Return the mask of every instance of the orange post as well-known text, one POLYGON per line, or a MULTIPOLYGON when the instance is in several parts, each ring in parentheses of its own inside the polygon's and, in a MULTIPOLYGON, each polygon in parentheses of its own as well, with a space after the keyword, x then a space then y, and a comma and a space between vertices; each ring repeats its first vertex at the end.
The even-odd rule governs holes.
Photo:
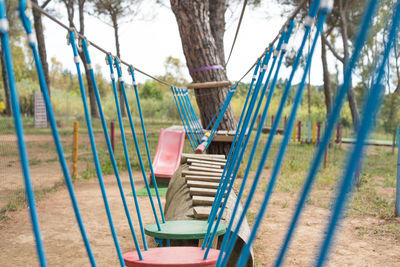
POLYGON ((312 123, 312 143, 315 144, 316 142, 316 123, 314 120, 312 123))
POLYGON ((78 121, 75 121, 74 124, 73 141, 73 166, 72 177, 75 178, 76 178, 77 174, 77 169, 78 151, 78 128, 79 124, 78 121))
POLYGON ((293 125, 292 137, 292 141, 295 142, 296 140, 296 124, 293 125))

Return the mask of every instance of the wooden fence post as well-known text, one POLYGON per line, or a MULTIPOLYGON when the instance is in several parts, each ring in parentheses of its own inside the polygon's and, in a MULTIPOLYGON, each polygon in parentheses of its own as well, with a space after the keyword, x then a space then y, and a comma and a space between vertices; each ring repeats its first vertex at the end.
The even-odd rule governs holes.
POLYGON ((77 175, 77 169, 78 151, 78 134, 79 122, 77 121, 74 122, 73 139, 73 166, 72 175, 73 179, 75 179, 77 175))
POLYGON ((312 123, 312 143, 315 144, 316 142, 316 123, 314 120, 312 123))
POLYGON ((341 125, 339 124, 337 125, 336 134, 336 142, 337 144, 340 143, 341 135, 341 125))
POLYGON ((316 142, 318 145, 320 141, 321 127, 321 122, 318 122, 317 125, 317 138, 316 142))
POLYGON ((113 151, 113 153, 115 153, 115 149, 114 136, 114 122, 111 122, 111 134, 110 132, 111 137, 110 135, 112 149, 113 151))
POLYGON ((300 120, 298 123, 298 142, 301 142, 301 130, 302 124, 300 120))
POLYGON ((287 116, 285 116, 284 119, 284 130, 286 130, 287 124, 287 116))

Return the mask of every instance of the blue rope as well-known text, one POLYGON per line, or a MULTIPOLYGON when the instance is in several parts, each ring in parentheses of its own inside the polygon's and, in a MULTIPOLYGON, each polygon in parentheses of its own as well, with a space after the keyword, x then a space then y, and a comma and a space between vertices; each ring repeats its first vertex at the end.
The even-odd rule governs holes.
MULTIPOLYGON (((250 125, 244 132, 243 136, 244 140, 243 145, 238 146, 239 151, 238 156, 234 164, 230 164, 229 169, 227 173, 227 177, 231 177, 231 179, 225 179, 224 184, 220 192, 225 192, 227 187, 226 195, 229 196, 233 187, 238 171, 246 150, 252 132, 260 109, 272 74, 280 51, 283 42, 287 33, 283 32, 278 43, 277 48, 274 52, 273 61, 269 72, 267 78, 261 91, 259 100, 253 114, 250 125)), ((216 228, 218 227, 223 215, 227 203, 227 199, 226 197, 220 209, 217 221, 209 243, 208 250, 210 249, 210 245, 214 239, 216 235, 216 228)), ((222 194, 220 194, 220 201, 224 200, 223 199, 222 194)), ((279 72, 279 66, 276 71, 279 72)))
POLYGON ((238 86, 238 83, 236 83, 236 85, 228 90, 227 97, 227 102, 226 100, 221 111, 216 120, 216 121, 211 130, 210 136, 209 136, 204 150, 206 150, 209 146, 211 143, 213 138, 226 111, 230 103, 230 101, 234 94, 238 86))
MULTIPOLYGON (((102 173, 95 142, 90 118, 91 117, 87 116, 87 123, 94 161, 99 182, 107 215, 113 238, 116 249, 121 266, 124 266, 124 262, 123 260, 122 253, 115 230, 110 209, 108 202, 103 179, 102 177, 102 173)), ((89 73, 92 84, 93 85, 97 103, 103 127, 103 131, 106 139, 108 149, 109 149, 110 158, 113 159, 114 157, 111 146, 110 141, 108 136, 106 123, 104 117, 103 111, 95 77, 93 70, 91 67, 91 62, 88 49, 86 40, 82 38, 81 42, 87 65, 89 66, 89 73)), ((87 109, 86 98, 83 88, 81 88, 81 95, 84 105, 85 113, 89 111, 87 109)), ((139 250, 138 252, 139 258, 143 258, 139 250)), ((118 178, 117 173, 114 168, 114 172, 118 178)), ((115 158, 112 162, 114 167, 115 158)), ((126 197, 122 193, 123 198, 126 197)))
MULTIPOLYGON (((120 102, 119 102, 114 72, 112 64, 113 64, 112 57, 109 53, 107 56, 107 60, 109 67, 114 98, 115 103, 121 136, 126 163, 128 171, 130 183, 136 209, 140 227, 142 238, 144 245, 144 249, 147 250, 147 243, 145 237, 144 228, 141 216, 140 209, 136 194, 132 172, 132 171, 126 139, 121 113, 120 102)), ((129 216, 129 223, 134 240, 137 250, 141 250, 140 249, 138 242, 133 226, 129 216)))
POLYGON ((97 83, 95 78, 93 69, 91 67, 91 61, 90 59, 86 41, 82 40, 82 44, 87 63, 89 66, 89 72, 93 86, 96 99, 97 106, 99 111, 104 136, 106 141, 107 147, 114 172, 119 190, 124 209, 125 214, 129 224, 130 230, 136 246, 137 251, 140 251, 130 214, 121 180, 112 146, 108 131, 104 113, 99 92, 98 93, 97 83))
MULTIPOLYGON (((6 65, 7 77, 9 84, 12 110, 17 138, 22 170, 24 179, 26 193, 31 221, 36 243, 36 248, 40 264, 42 267, 47 266, 40 230, 35 203, 34 193, 30 175, 29 164, 28 157, 24 140, 24 135, 23 124, 21 118, 18 96, 12 62, 11 50, 9 44, 8 27, 0 29, 2 48, 6 65)), ((0 1, 0 19, 8 21, 6 15, 6 10, 4 1, 0 1)), ((26 6, 25 2, 21 1, 19 7, 21 12, 25 12, 26 6)))
POLYGON ((208 148, 211 143, 214 136, 225 113, 236 90, 239 84, 240 83, 236 83, 236 85, 228 90, 227 96, 223 106, 216 120, 215 124, 214 124, 209 137, 208 138, 204 151, 208 148))
POLYGON ((153 201, 149 184, 146 175, 146 173, 141 155, 137 137, 135 130, 131 112, 125 88, 125 84, 122 77, 122 73, 119 66, 118 59, 115 59, 114 61, 117 71, 119 79, 119 81, 123 95, 125 104, 127 111, 130 126, 135 146, 136 151, 138 156, 139 163, 143 178, 147 191, 149 199, 152 209, 155 220, 159 231, 161 230, 161 227, 158 218, 156 209, 153 201))
POLYGON ((398 29, 400 17, 400 1, 397 1, 392 20, 392 25, 387 42, 385 44, 385 48, 381 64, 378 70, 378 75, 370 91, 366 102, 364 106, 362 120, 357 133, 357 140, 347 162, 347 166, 342 179, 331 218, 327 230, 325 239, 323 242, 318 259, 317 258, 316 266, 323 266, 329 251, 330 245, 333 238, 342 213, 346 205, 347 200, 352 190, 353 178, 357 167, 357 163, 362 154, 364 145, 370 131, 373 126, 376 114, 382 100, 382 95, 384 92, 384 86, 381 82, 385 74, 385 68, 386 62, 389 58, 389 54, 396 37, 398 29))
MULTIPOLYGON (((293 79, 299 65, 306 41, 310 32, 310 26, 305 26, 305 30, 302 42, 300 46, 292 67, 292 71, 288 81, 283 92, 281 103, 279 108, 281 113, 283 112, 283 109, 289 95, 290 90, 293 79)), ((245 218, 247 211, 249 208, 256 189, 261 175, 256 175, 251 187, 249 194, 249 196, 246 201, 241 214, 238 221, 238 225, 242 224, 245 218)), ((277 118, 272 126, 268 139, 263 151, 262 157, 261 159, 265 162, 267 158, 275 135, 279 124, 281 114, 278 112, 277 118)), ((313 19, 315 16, 317 11, 314 7, 315 5, 319 6, 319 0, 312 1, 312 4, 308 16, 313 19)), ((235 227, 234 233, 232 235, 232 240, 229 242, 235 242, 237 238, 240 227, 235 227)), ((259 167, 260 174, 263 168, 259 167)))
MULTIPOLYGON (((259 127, 258 129, 249 158, 247 167, 241 183, 242 183, 240 189, 238 193, 237 200, 231 215, 231 219, 235 217, 239 207, 240 202, 251 168, 258 145, 259 140, 261 136, 262 131, 262 127, 259 127)), ((279 75, 279 71, 284 57, 286 52, 286 48, 283 48, 280 56, 273 80, 270 86, 270 89, 260 121, 265 121, 268 111, 269 107, 274 91, 279 75)), ((294 26, 294 22, 292 19, 289 23, 289 26, 286 33, 284 37, 284 42, 285 46, 287 45, 294 26)), ((219 251, 225 251, 227 245, 229 240, 230 235, 225 235, 221 246, 219 251)), ((224 253, 220 253, 216 266, 220 266, 224 253)), ((234 220, 230 220, 227 232, 230 233, 233 226, 234 220)), ((227 264, 228 258, 227 256, 222 263, 222 265, 227 264)), ((250 137, 246 137, 245 148, 247 145, 250 137)), ((234 243, 229 243, 230 248, 228 249, 233 249, 234 243)), ((254 125, 254 119, 257 116, 254 116, 251 129, 253 129, 254 125)), ((234 177, 236 177, 238 168, 235 171, 234 177)), ((227 250, 228 254, 230 253, 229 250, 227 250)), ((231 181, 231 188, 233 183, 231 181)), ((258 111, 255 113, 258 114, 258 111)))
MULTIPOLYGON (((231 147, 232 153, 228 163, 225 167, 221 177, 221 181, 216 193, 215 200, 211 209, 209 217, 209 223, 205 238, 203 244, 203 250, 207 244, 208 246, 209 237, 211 229, 213 225, 214 220, 222 199, 224 195, 227 183, 231 177, 226 173, 228 173, 227 169, 236 162, 238 147, 240 148, 242 145, 243 135, 246 133, 248 124, 252 113, 254 109, 254 106, 259 95, 260 90, 262 83, 273 49, 273 47, 271 46, 266 56, 264 57, 260 74, 257 80, 254 91, 247 110, 239 136, 237 143, 234 149, 232 145, 231 147)), ((209 248, 204 255, 204 259, 207 259, 209 248)), ((220 113, 220 117, 222 117, 220 113)))
POLYGON ((354 48, 354 51, 346 68, 343 83, 339 90, 335 100, 335 104, 328 118, 327 127, 319 145, 312 163, 299 200, 290 225, 287 232, 284 242, 276 261, 275 266, 281 266, 288 248, 299 218, 313 184, 326 148, 331 139, 333 131, 339 117, 341 108, 343 105, 345 97, 350 87, 350 83, 353 69, 356 65, 359 56, 368 34, 369 27, 373 17, 377 4, 378 0, 371 0, 366 10, 354 48))
MULTIPOLYGON (((330 11, 329 7, 322 7, 318 18, 315 35, 311 49, 308 55, 307 60, 302 79, 296 94, 290 116, 288 121, 287 130, 284 135, 274 166, 269 184, 265 194, 265 196, 261 205, 260 210, 252 229, 248 242, 243 249, 237 266, 245 266, 250 250, 250 245, 254 242, 258 229, 262 221, 268 205, 270 197, 272 194, 275 183, 279 173, 282 162, 283 161, 287 146, 290 140, 298 108, 301 102, 302 96, 306 83, 307 74, 310 68, 314 51, 321 31, 325 22, 326 18, 330 11)), ((264 158, 262 158, 256 176, 260 175, 263 167, 265 164, 264 158)), ((280 119, 283 109, 278 111, 276 122, 280 119)))
POLYGON ((190 113, 190 108, 187 103, 184 95, 184 91, 180 88, 177 88, 178 92, 179 92, 180 98, 187 116, 189 123, 194 131, 194 134, 198 141, 199 144, 202 136, 199 131, 195 122, 196 119, 193 117, 191 111, 190 113))
MULTIPOLYGON (((160 213, 162 218, 162 222, 165 223, 165 219, 161 201, 157 184, 154 174, 154 171, 151 158, 148 142, 146 130, 144 123, 144 120, 138 92, 137 85, 135 80, 133 68, 130 66, 128 70, 130 73, 132 78, 137 104, 140 117, 142 130, 145 143, 146 151, 151 173, 152 179, 156 194, 159 206, 160 213)), ((118 65, 119 67, 119 62, 118 65)))
POLYGON ((200 136, 204 135, 205 132, 203 128, 200 123, 200 121, 199 119, 189 98, 189 94, 187 89, 185 87, 184 90, 184 97, 186 100, 188 107, 189 105, 190 111, 191 112, 193 119, 194 117, 194 122, 197 128, 200 135, 200 136))
POLYGON ((184 118, 181 111, 178 101, 176 97, 176 94, 173 86, 171 86, 171 89, 174 99, 176 105, 182 122, 183 127, 184 125, 185 132, 186 132, 191 146, 194 152, 196 148, 197 147, 195 147, 191 138, 191 136, 188 129, 187 128, 185 123, 184 118))
POLYGON ((183 108, 183 113, 185 116, 189 125, 188 124, 189 130, 190 128, 192 132, 197 144, 201 143, 200 142, 201 136, 197 134, 195 127, 193 126, 193 122, 188 111, 186 104, 183 98, 183 94, 181 89, 180 88, 176 88, 178 100, 181 104, 183 108))
POLYGON ((209 129, 217 116, 222 108, 226 100, 226 97, 225 100, 222 102, 220 104, 217 110, 210 121, 205 129, 208 130, 209 130, 209 129))
MULTIPOLYGON (((237 150, 236 146, 240 146, 238 143, 237 138, 241 138, 243 130, 246 131, 248 122, 248 115, 252 112, 254 104, 258 96, 265 72, 266 67, 268 64, 274 47, 270 46, 261 64, 260 62, 261 69, 258 76, 247 110, 245 112, 246 103, 243 109, 240 121, 243 121, 243 125, 237 128, 235 135, 233 144, 231 146, 230 151, 228 155, 226 165, 221 176, 221 180, 218 187, 215 198, 218 200, 222 185, 224 184, 225 179, 231 178, 227 176, 226 173, 229 167, 234 161, 233 159, 237 150)), ((215 218, 215 214, 214 214, 219 207, 214 200, 208 221, 209 223, 213 222, 214 218, 215 218)), ((203 250, 207 244, 203 243, 203 250)), ((250 95, 251 90, 249 90, 248 99, 250 95)), ((252 80, 254 80, 254 75, 252 80)))
POLYGON ((176 97, 177 101, 179 104, 181 111, 181 113, 185 121, 187 129, 189 130, 189 132, 188 137, 190 133, 191 138, 192 136, 192 141, 195 147, 199 146, 195 135, 194 134, 185 112, 185 110, 182 103, 181 99, 179 96, 179 94, 178 89, 173 87, 173 91, 176 97))
MULTIPOLYGON (((237 139, 241 130, 242 125, 244 116, 246 114, 248 106, 248 103, 253 92, 253 87, 255 80, 256 82, 258 70, 262 60, 258 60, 257 63, 256 67, 254 71, 245 102, 243 106, 241 114, 237 128, 237 130, 235 133, 233 141, 231 145, 230 151, 229 151, 226 163, 226 166, 228 166, 231 158, 232 153, 233 153, 236 142, 237 139)), ((220 181, 218 188, 217 189, 216 197, 217 196, 219 191, 222 184, 220 181)), ((226 169, 225 167, 223 173, 220 177, 224 177, 226 169)), ((211 223, 210 216, 208 218, 208 223, 211 223)), ((259 76, 261 73, 260 71, 259 76)))

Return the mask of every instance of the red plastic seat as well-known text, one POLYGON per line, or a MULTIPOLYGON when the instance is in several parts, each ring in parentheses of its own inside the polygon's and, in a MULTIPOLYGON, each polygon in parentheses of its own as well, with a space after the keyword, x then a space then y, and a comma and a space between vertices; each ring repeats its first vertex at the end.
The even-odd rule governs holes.
POLYGON ((160 132, 157 149, 153 163, 155 177, 162 178, 171 178, 174 173, 179 167, 180 163, 180 159, 183 149, 185 138, 185 131, 170 131, 162 129, 161 128, 160 132))
POLYGON ((139 260, 138 255, 136 251, 128 252, 123 255, 124 261, 127 267, 163 267, 172 266, 203 267, 210 267, 215 266, 219 254, 219 250, 211 249, 206 260, 203 259, 204 254, 205 250, 203 250, 199 247, 160 247, 156 248, 150 248, 146 251, 142 251, 143 260, 139 260))

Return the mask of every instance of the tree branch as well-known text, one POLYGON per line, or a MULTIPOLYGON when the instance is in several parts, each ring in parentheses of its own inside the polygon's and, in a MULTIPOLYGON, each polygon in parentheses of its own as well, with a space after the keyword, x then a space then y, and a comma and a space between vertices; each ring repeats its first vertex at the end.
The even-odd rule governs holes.
POLYGON ((48 0, 44 2, 41 6, 42 10, 43 9, 53 0, 48 0))
POLYGON ((334 56, 341 62, 344 63, 344 57, 340 56, 334 48, 327 39, 325 35, 323 34, 321 35, 324 40, 325 43, 334 56))

